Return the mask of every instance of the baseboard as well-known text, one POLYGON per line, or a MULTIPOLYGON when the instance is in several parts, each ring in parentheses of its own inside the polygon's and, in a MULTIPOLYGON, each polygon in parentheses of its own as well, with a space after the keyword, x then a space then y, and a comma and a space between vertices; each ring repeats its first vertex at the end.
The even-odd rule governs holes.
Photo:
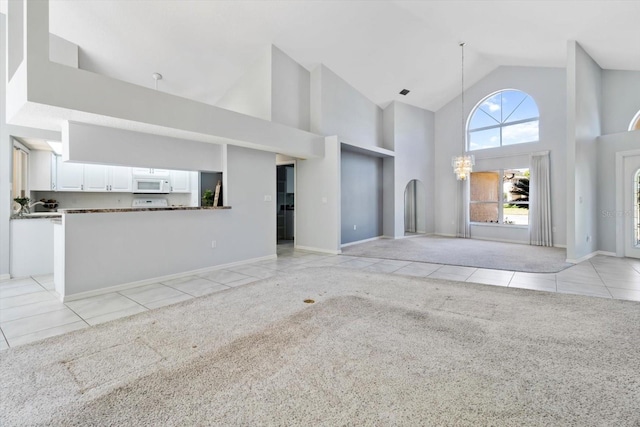
POLYGON ((617 254, 615 252, 603 251, 597 251, 597 255, 600 255, 613 257, 617 257, 617 254))
POLYGON ((490 241, 501 242, 505 243, 518 244, 525 245, 529 245, 529 241, 520 241, 505 239, 493 239, 477 237, 471 237, 471 239, 475 240, 490 241))
POLYGON ((378 240, 379 240, 385 237, 382 236, 377 236, 379 237, 375 237, 362 240, 358 241, 351 242, 343 244, 341 244, 341 247, 346 247, 362 243, 378 240))
POLYGON ((9 280, 11 278, 10 274, 4 274, 0 275, 0 281, 9 280))
POLYGON ((311 247, 305 246, 294 245, 294 249, 299 250, 311 252, 316 252, 329 254, 336 255, 341 254, 341 250, 331 250, 320 248, 311 247))
POLYGON ((577 259, 571 259, 567 258, 566 261, 566 262, 574 264, 578 264, 582 262, 586 261, 596 256, 596 254, 597 256, 599 251, 595 251, 582 257, 577 259))
POLYGON ((209 267, 168 275, 122 284, 94 290, 78 293, 72 295, 60 296, 56 294, 63 303, 100 295, 113 292, 117 292, 137 287, 180 278, 197 275, 223 269, 256 262, 277 259, 277 254, 261 257, 209 267))
POLYGON ((457 237, 457 235, 455 234, 437 233, 433 233, 434 236, 445 237, 457 237))
POLYGON ((564 244, 554 244, 553 247, 564 249, 565 249, 568 247, 564 244))

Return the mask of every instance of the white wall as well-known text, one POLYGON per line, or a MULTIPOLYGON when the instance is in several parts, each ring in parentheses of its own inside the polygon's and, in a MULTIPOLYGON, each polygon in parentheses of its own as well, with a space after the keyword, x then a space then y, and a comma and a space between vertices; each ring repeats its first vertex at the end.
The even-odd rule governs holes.
POLYGON ((179 139, 162 136, 73 122, 68 122, 63 125, 63 159, 76 162, 143 167, 198 171, 222 171, 222 153, 221 146, 217 144, 179 139))
POLYGON ((219 107, 266 120, 271 120, 272 116, 271 103, 271 50, 269 50, 254 63, 215 104, 219 107))
POLYGON ((6 124, 6 69, 6 16, 0 13, 0 279, 8 278, 10 274, 10 226, 11 204, 12 159, 12 147, 11 136, 56 140, 60 140, 60 133, 10 125, 6 124))
POLYGON ((322 252, 335 253, 340 253, 341 235, 340 229, 341 207, 340 176, 340 144, 336 136, 325 137, 325 158, 301 160, 296 163, 296 219, 295 244, 296 248, 317 250, 322 252))
POLYGON ((310 130, 310 72, 296 62, 277 47, 272 46, 271 73, 271 120, 288 126, 308 131, 310 130))
POLYGON ((55 62, 75 68, 78 68, 78 47, 77 45, 62 38, 54 34, 50 34, 49 47, 49 59, 53 62, 55 62))
POLYGON ((615 253, 617 237, 616 220, 629 213, 618 211, 616 207, 616 153, 640 149, 640 131, 633 131, 601 136, 597 141, 597 156, 598 166, 597 183, 598 205, 597 213, 598 221, 598 250, 615 253))
POLYGON ((640 110, 640 71, 602 70, 602 134, 606 135, 615 133, 628 131, 629 125, 632 119, 640 110))
POLYGON ((170 275, 251 259, 274 256, 276 252, 275 171, 275 154, 236 147, 228 147, 227 170, 227 201, 233 208, 229 210, 162 211, 118 213, 70 214, 64 215, 65 247, 65 296, 170 275), (264 195, 272 196, 272 202, 264 202, 264 195), (216 240, 216 248, 212 248, 212 240, 216 240))
POLYGON ((357 144, 384 148, 383 136, 382 109, 364 96, 324 65, 320 65, 311 72, 311 100, 312 104, 311 111, 311 132, 323 135, 338 135, 341 141, 351 142, 357 144))
POLYGON ((417 220, 422 232, 433 233, 434 226, 435 156, 434 127, 435 116, 433 112, 398 102, 394 102, 393 117, 393 142, 395 154, 394 179, 394 208, 395 212, 394 223, 394 237, 404 236, 405 227, 404 222, 404 193, 406 185, 413 179, 419 180, 424 186, 417 186, 424 189, 424 193, 417 198, 417 202, 425 205, 417 212, 424 212, 424 217, 417 220))
POLYGON ((597 211, 597 161, 596 140, 601 133, 602 77, 602 69, 577 42, 568 42, 567 82, 574 80, 568 87, 568 116, 575 115, 567 121, 567 149, 569 154, 567 158, 567 193, 573 204, 567 211, 567 220, 570 225, 573 219, 573 230, 569 230, 567 246, 567 259, 577 260, 596 251, 598 246, 597 241, 598 216, 597 211), (576 156, 570 155, 573 150, 576 156))
MULTIPOLYGON (((477 83, 465 90, 465 118, 467 118, 477 103, 494 92, 509 88, 521 90, 532 96, 538 106, 540 114, 539 142, 474 151, 476 162, 475 171, 480 171, 484 168, 493 168, 499 165, 517 165, 527 167, 528 163, 521 165, 521 157, 527 158, 530 153, 545 150, 550 150, 552 198, 552 223, 556 230, 553 235, 555 245, 566 245, 567 218, 565 213, 567 205, 566 194, 566 77, 564 69, 535 67, 499 67, 477 83), (490 159, 497 159, 489 164, 490 159)), ((435 230, 437 234, 456 235, 456 197, 458 193, 458 183, 453 173, 450 160, 455 155, 460 155, 463 145, 464 132, 461 120, 461 98, 460 95, 435 113, 435 165, 435 230)), ((500 239, 502 234, 497 227, 492 231, 487 231, 486 238, 490 237, 488 233, 495 233, 495 239, 500 239)))

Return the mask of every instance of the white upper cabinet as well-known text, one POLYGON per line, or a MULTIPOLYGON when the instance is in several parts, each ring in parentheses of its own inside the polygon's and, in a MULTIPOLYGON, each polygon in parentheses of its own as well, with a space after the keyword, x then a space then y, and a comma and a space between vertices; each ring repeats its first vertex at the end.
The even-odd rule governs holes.
POLYGON ((29 156, 29 186, 31 191, 49 191, 56 190, 57 172, 57 156, 53 153, 49 151, 36 150, 32 150, 29 156))
POLYGON ((170 176, 170 170, 163 169, 147 168, 142 168, 136 167, 132 169, 133 171, 133 175, 140 176, 159 176, 166 177, 170 176))
POLYGON ((86 191, 95 192, 108 191, 109 181, 108 183, 109 167, 104 165, 85 164, 84 169, 84 183, 83 190, 86 191))
POLYGON ((132 192, 132 172, 130 167, 112 166, 110 167, 109 186, 109 191, 118 192, 132 192))
POLYGON ((174 170, 170 171, 171 192, 176 193, 187 193, 191 192, 190 179, 191 172, 187 171, 174 170))
POLYGON ((82 191, 84 186, 84 164, 77 163, 63 162, 60 156, 57 156, 57 191, 82 191))

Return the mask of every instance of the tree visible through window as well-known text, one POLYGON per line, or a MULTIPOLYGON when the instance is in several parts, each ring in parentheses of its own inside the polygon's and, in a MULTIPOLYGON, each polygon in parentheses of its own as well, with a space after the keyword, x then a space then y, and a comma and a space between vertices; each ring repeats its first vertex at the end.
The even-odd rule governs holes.
POLYGON ((470 222, 521 225, 528 225, 529 201, 529 169, 506 169, 496 171, 472 172, 470 179, 470 222))
POLYGON ((521 91, 510 89, 501 91, 489 96, 479 103, 473 111, 468 125, 467 134, 468 147, 469 151, 539 141, 539 112, 535 101, 527 94, 521 91))

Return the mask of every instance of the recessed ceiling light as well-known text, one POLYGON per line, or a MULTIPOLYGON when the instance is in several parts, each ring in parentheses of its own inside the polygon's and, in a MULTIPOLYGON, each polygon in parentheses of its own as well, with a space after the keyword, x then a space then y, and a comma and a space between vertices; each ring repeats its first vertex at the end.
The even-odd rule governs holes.
POLYGON ((407 95, 410 91, 407 89, 403 89, 398 93, 402 95, 407 95))

